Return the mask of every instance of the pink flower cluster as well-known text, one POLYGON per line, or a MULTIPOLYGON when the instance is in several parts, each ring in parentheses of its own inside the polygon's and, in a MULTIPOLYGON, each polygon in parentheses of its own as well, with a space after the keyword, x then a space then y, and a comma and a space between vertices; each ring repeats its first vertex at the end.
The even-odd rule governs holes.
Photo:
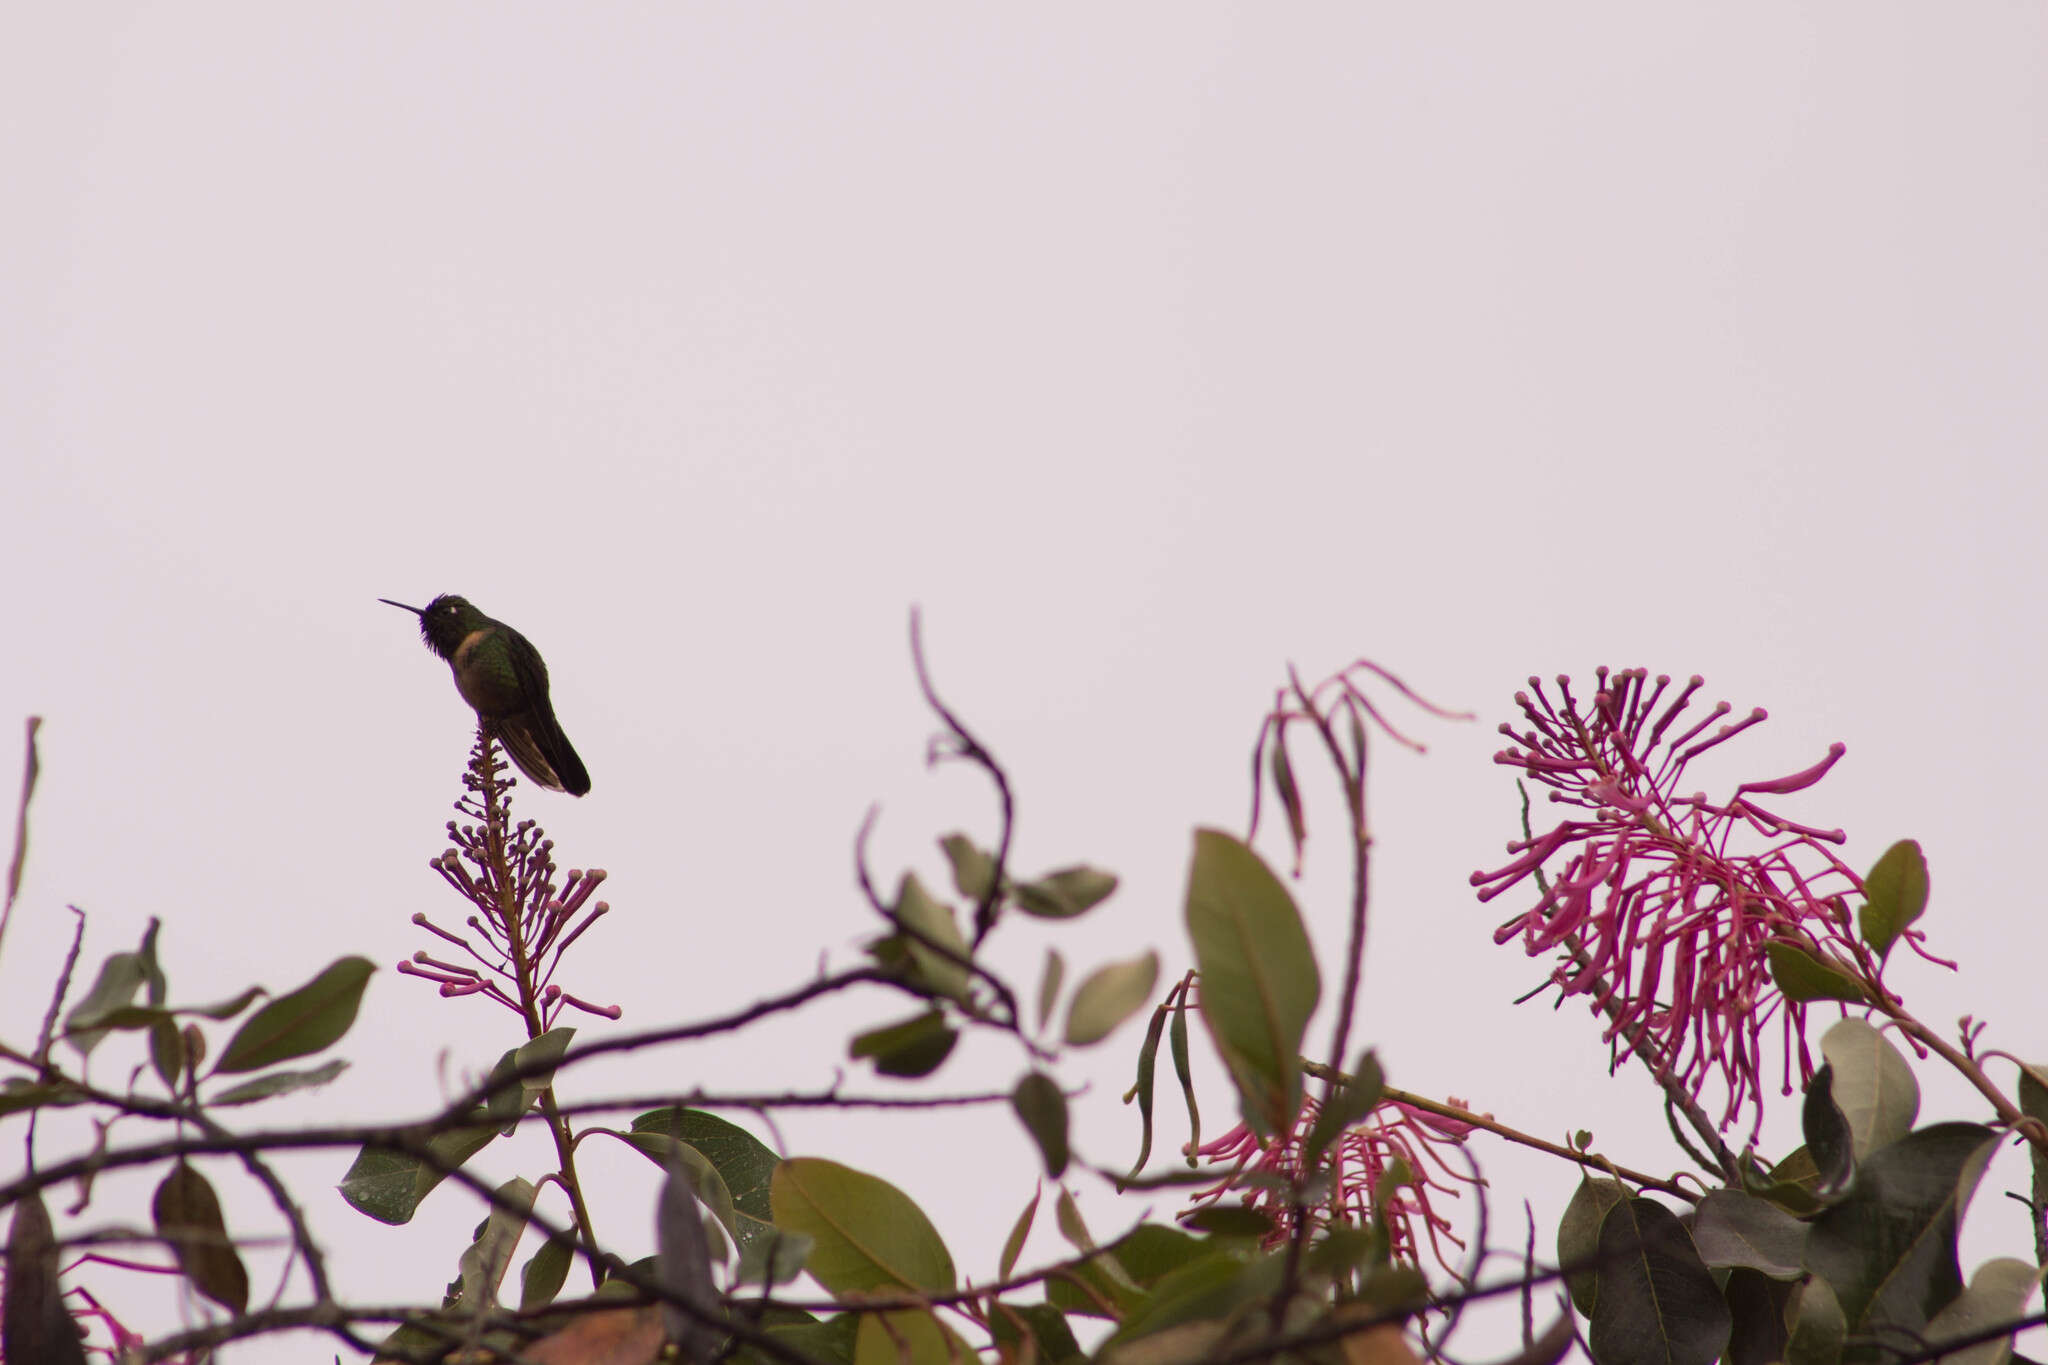
MULTIPOLYGON (((1375 1192, 1390 1173, 1406 1177, 1377 1210, 1386 1223, 1393 1259, 1415 1265, 1419 1255, 1419 1231, 1438 1263, 1448 1272, 1457 1273, 1442 1242, 1465 1246, 1431 1202, 1432 1193, 1456 1197, 1458 1190, 1430 1172, 1471 1184, 1476 1177, 1453 1170, 1436 1148, 1444 1142, 1462 1143, 1471 1126, 1391 1099, 1383 1101, 1366 1120, 1341 1133, 1327 1154, 1328 1192, 1305 1210, 1312 1228, 1368 1225, 1375 1213, 1375 1192)), ((1231 1167, 1218 1183, 1194 1195, 1194 1208, 1211 1204, 1233 1191, 1245 1192, 1247 1206, 1269 1217, 1274 1227, 1265 1242, 1269 1248, 1286 1244, 1296 1227, 1294 1209, 1288 1194, 1311 1174, 1305 1168, 1305 1144, 1321 1107, 1316 1098, 1306 1097, 1293 1130, 1264 1143, 1244 1124, 1193 1150, 1192 1155, 1231 1167)))
POLYGON ((1703 680, 1696 675, 1673 693, 1669 677, 1601 668, 1593 696, 1582 703, 1565 675, 1557 677, 1555 699, 1535 677, 1517 697, 1527 728, 1499 727, 1512 743, 1495 761, 1520 770, 1573 812, 1547 832, 1508 844, 1511 862, 1470 878, 1485 902, 1534 877, 1541 891, 1535 904, 1500 927, 1496 942, 1521 937, 1529 955, 1561 954, 1551 979, 1565 996, 1585 994, 1610 1021, 1604 1036, 1618 1062, 1637 1053, 1695 1097, 1716 1072, 1726 1089, 1723 1128, 1748 1104, 1761 1122, 1762 1031, 1775 1019, 1784 1043, 1784 1088, 1789 1094, 1795 1053, 1803 1081, 1814 1069, 1804 1039, 1805 1006, 1784 998, 1769 969, 1767 945, 1784 942, 1879 991, 1879 965, 1853 934, 1844 895, 1862 890, 1861 879, 1831 851, 1846 836, 1791 820, 1757 801, 1798 792, 1818 782, 1845 752, 1837 742, 1820 762, 1788 776, 1741 784, 1722 802, 1680 789, 1688 763, 1767 718, 1760 708, 1729 724, 1724 701, 1688 724, 1681 722, 1703 680), (1563 865, 1546 878, 1543 867, 1561 856, 1563 865))

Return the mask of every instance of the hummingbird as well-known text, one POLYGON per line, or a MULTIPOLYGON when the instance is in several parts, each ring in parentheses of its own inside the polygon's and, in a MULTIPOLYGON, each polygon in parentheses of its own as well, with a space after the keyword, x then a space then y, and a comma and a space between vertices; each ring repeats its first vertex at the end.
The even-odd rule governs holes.
POLYGON ((423 639, 432 652, 449 663, 458 691, 476 713, 482 726, 500 742, 521 771, 540 788, 582 796, 590 790, 590 777, 556 719, 550 700, 547 669, 538 651, 521 633, 486 615, 463 597, 443 594, 419 609, 387 598, 377 600, 413 613, 419 620, 423 639))

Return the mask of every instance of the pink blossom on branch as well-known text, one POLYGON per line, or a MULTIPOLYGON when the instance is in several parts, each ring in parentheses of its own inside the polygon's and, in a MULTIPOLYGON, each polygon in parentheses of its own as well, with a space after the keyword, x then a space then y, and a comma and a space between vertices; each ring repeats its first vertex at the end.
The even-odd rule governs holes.
MULTIPOLYGON (((1639 1053, 1696 1098, 1716 1074, 1725 1090, 1724 1129, 1747 1105, 1760 1125, 1763 1032, 1775 1024, 1783 1045, 1781 1089, 1790 1094, 1794 1056, 1803 1082, 1815 1069, 1804 1038, 1806 1005, 1784 998, 1769 969, 1767 945, 1787 943, 1881 993, 1881 965, 1855 937, 1845 897, 1862 891, 1862 880, 1832 851, 1846 836, 1791 819, 1757 802, 1811 788, 1840 760, 1845 747, 1836 742, 1821 761, 1788 776, 1742 783, 1721 803, 1681 788, 1689 762, 1766 719, 1760 707, 1738 721, 1719 723, 1732 709, 1722 701, 1688 725, 1681 720, 1704 681, 1696 675, 1667 699, 1669 677, 1600 668, 1594 695, 1583 704, 1560 674, 1554 700, 1537 678, 1516 698, 1528 728, 1499 727, 1511 742, 1495 759, 1550 789, 1549 801, 1576 809, 1551 830, 1509 843, 1510 862, 1470 878, 1485 902, 1534 877, 1540 889, 1536 904, 1499 927, 1497 943, 1520 937, 1529 955, 1560 952, 1551 980, 1565 996, 1584 994, 1611 1020, 1604 1036, 1619 1062, 1639 1053)), ((1922 956, 1917 930, 1904 937, 1922 956)))

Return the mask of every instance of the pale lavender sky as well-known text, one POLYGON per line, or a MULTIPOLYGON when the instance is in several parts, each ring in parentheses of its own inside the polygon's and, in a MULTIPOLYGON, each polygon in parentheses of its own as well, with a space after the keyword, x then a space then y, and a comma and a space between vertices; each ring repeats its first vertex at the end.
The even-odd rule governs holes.
MULTIPOLYGON (((405 620, 373 599, 462 591, 539 643, 595 793, 528 800, 570 865, 608 867, 614 915, 576 953, 570 979, 641 1025, 729 1009, 793 981, 872 931, 849 882, 851 836, 870 800, 884 803, 874 860, 943 880, 932 837, 991 827, 992 805, 966 774, 926 775, 904 621, 920 602, 940 686, 1012 768, 1026 871, 1084 858, 1124 874, 1120 896, 1060 940, 1076 966, 1156 947, 1186 966, 1178 906, 1191 828, 1243 821, 1247 746, 1288 661, 1316 676, 1365 653, 1482 720, 1378 769, 1379 910, 1360 1023, 1401 1086, 1456 1095, 1550 1137, 1584 1125, 1620 1161, 1675 1165, 1644 1084, 1607 1078, 1587 1019, 1508 1003, 1541 969, 1491 941, 1463 879, 1511 834, 1514 800, 1491 734, 1523 676, 1604 664, 1708 675, 1710 694, 1775 715, 1708 783, 1780 774, 1845 741, 1849 755, 1798 813, 1851 831, 1853 864, 1916 835, 1934 863, 1933 943, 1965 969, 1896 978, 1927 1019, 1990 1018, 1990 1045, 2043 1056, 2038 909, 2011 869, 2041 828, 2043 515, 2048 509, 2048 15, 2036 4, 1172 6, 106 5, 17 8, 1 30, 0 567, 10 585, 0 722, 47 716, 30 876, 0 963, 0 1030, 31 1038, 76 904, 91 912, 90 960, 131 945, 154 913, 177 1000, 288 986, 350 951, 390 964, 424 944, 408 916, 454 906, 426 869, 455 790, 468 716, 405 620)), ((902 1124, 793 1115, 782 1136, 899 1181, 982 1279, 1029 1187, 1026 1145, 1006 1116, 902 1124)), ((339 1083, 249 1121, 413 1115, 509 1043, 512 1019, 380 971, 339 1083)), ((449 1275, 476 1210, 450 1191, 403 1231, 369 1225, 324 1192, 346 1160, 293 1165, 353 1294, 430 1295, 449 1275)), ((577 1088, 826 1083, 846 1030, 903 1012, 879 998, 763 1037, 579 1078, 577 1088)), ((1078 1136, 1105 1163, 1131 1156, 1130 1028, 1073 1069, 1097 1077, 1078 1136)), ((645 1221, 652 1168, 592 1141, 602 1223, 645 1221)), ((1552 1218, 1573 1177, 1484 1147, 1508 1219, 1525 1192, 1552 1218)), ((1300 894, 1330 961, 1342 943, 1338 849, 1322 845, 1300 894)), ((1968 1247, 1977 1257, 2025 1245, 1998 1171, 1979 1196, 1968 1247)), ((1018 1060, 991 1044, 961 1050, 941 1081, 1010 1083, 1018 1060)), ((1048 934, 1019 925, 998 960, 1031 980, 1048 934)), ((106 1292, 176 1319, 167 1296, 99 1274, 106 1292)), ((1090 1185, 1081 1202, 1100 1229, 1137 1214, 1090 1185)), ((1979 1117, 1957 1086, 1932 1083, 1930 1115, 1979 1117)), ((499 1177, 541 1168, 493 1148, 499 1177)))

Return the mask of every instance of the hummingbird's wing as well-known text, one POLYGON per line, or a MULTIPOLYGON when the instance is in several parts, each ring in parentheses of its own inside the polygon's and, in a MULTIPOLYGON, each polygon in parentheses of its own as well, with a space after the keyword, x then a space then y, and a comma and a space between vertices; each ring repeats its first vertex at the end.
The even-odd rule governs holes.
POLYGON ((512 664, 519 681, 521 694, 534 702, 518 712, 496 718, 493 724, 510 757, 529 778, 543 788, 581 796, 590 790, 590 779, 584 766, 554 717, 545 665, 538 652, 521 635, 507 628, 512 664))

